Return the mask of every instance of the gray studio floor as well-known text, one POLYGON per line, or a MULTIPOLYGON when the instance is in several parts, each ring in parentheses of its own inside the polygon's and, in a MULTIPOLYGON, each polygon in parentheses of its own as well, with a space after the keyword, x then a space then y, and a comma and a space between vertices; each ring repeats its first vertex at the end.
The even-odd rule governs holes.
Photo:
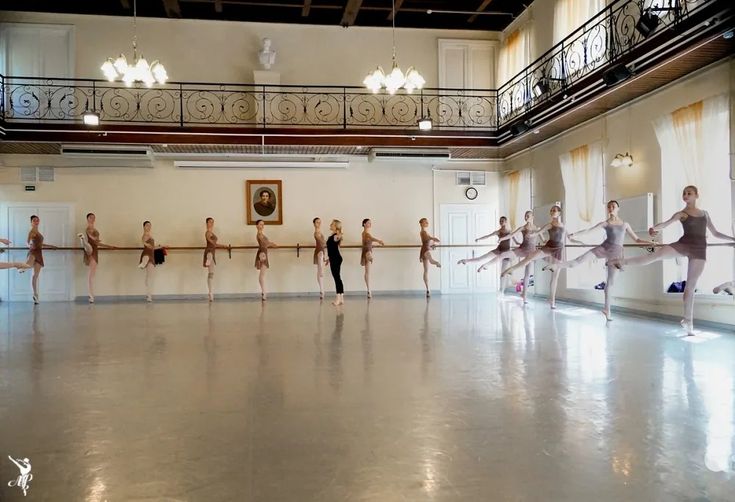
POLYGON ((515 298, 498 302, 494 296, 412 297, 349 298, 341 312, 315 299, 273 299, 263 306, 257 301, 125 303, 115 304, 0 304, 0 500, 106 501, 154 500, 313 501, 735 501, 735 334, 708 330, 689 340, 671 323, 620 316, 607 327, 598 311, 566 305, 552 313, 542 301, 523 307, 515 298), (19 472, 7 456, 30 459, 33 476, 27 496, 8 484, 19 472))

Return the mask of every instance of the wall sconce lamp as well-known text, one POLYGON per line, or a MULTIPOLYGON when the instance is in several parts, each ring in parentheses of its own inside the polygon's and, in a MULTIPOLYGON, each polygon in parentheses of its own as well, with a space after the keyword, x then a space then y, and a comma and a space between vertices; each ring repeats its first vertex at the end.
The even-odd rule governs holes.
POLYGON ((633 159, 631 155, 627 152, 624 154, 617 154, 611 162, 610 166, 614 168, 623 167, 631 167, 633 164, 633 159))

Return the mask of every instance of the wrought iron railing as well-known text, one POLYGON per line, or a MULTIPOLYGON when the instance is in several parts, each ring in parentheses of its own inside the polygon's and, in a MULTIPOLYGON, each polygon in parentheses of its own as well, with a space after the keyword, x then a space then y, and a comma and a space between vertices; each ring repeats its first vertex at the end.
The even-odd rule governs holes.
POLYGON ((496 92, 492 90, 427 89, 411 94, 374 94, 360 87, 223 84, 195 83, 175 83, 149 88, 138 86, 130 87, 105 81, 78 79, 41 79, 18 77, 5 77, 2 81, 6 104, 5 119, 12 121, 52 121, 79 122, 86 111, 96 111, 105 123, 143 123, 159 125, 204 126, 302 127, 306 128, 339 127, 346 129, 375 128, 416 128, 420 118, 432 118, 435 127, 450 129, 492 129, 496 127, 496 92))
POLYGON ((702 7, 727 0, 617 0, 496 90, 428 89, 410 94, 373 94, 361 87, 224 84, 202 83, 175 83, 149 88, 89 79, 43 79, 0 75, 0 114, 6 122, 80 122, 85 111, 97 112, 104 123, 139 123, 174 126, 229 126, 265 128, 292 127, 298 128, 389 129, 415 129, 420 118, 432 118, 434 129, 482 131, 493 131, 512 122, 589 75, 613 63, 621 56, 638 46, 646 39, 636 27, 643 13, 652 7, 671 6, 675 9, 661 11, 658 31, 683 19, 702 7))
POLYGON ((636 27, 644 11, 658 18, 658 25, 650 37, 690 15, 697 10, 720 0, 617 0, 609 5, 504 84, 498 90, 498 102, 497 106, 499 127, 512 122, 538 105, 565 92, 571 85, 600 70, 615 63, 619 58, 640 45, 647 38, 636 27))

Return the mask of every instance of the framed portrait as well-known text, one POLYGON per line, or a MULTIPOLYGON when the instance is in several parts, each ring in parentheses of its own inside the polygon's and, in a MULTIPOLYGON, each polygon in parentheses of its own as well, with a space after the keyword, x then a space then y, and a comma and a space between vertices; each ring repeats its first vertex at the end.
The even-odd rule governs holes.
POLYGON ((246 180, 245 193, 247 225, 254 225, 257 220, 263 220, 266 225, 281 225, 283 221, 282 180, 246 180))

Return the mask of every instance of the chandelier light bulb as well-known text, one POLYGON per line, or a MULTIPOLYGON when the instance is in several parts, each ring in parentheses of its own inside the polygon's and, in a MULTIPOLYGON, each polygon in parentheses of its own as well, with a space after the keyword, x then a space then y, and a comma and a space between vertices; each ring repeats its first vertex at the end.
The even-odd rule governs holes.
POLYGON ((156 83, 163 85, 168 79, 168 75, 163 64, 156 60, 150 65, 142 55, 138 58, 136 25, 137 13, 137 2, 134 0, 133 5, 133 59, 131 64, 122 53, 115 59, 109 58, 104 62, 100 68, 107 80, 110 81, 120 80, 128 87, 132 87, 135 82, 140 82, 144 84, 148 87, 152 87, 156 83))

